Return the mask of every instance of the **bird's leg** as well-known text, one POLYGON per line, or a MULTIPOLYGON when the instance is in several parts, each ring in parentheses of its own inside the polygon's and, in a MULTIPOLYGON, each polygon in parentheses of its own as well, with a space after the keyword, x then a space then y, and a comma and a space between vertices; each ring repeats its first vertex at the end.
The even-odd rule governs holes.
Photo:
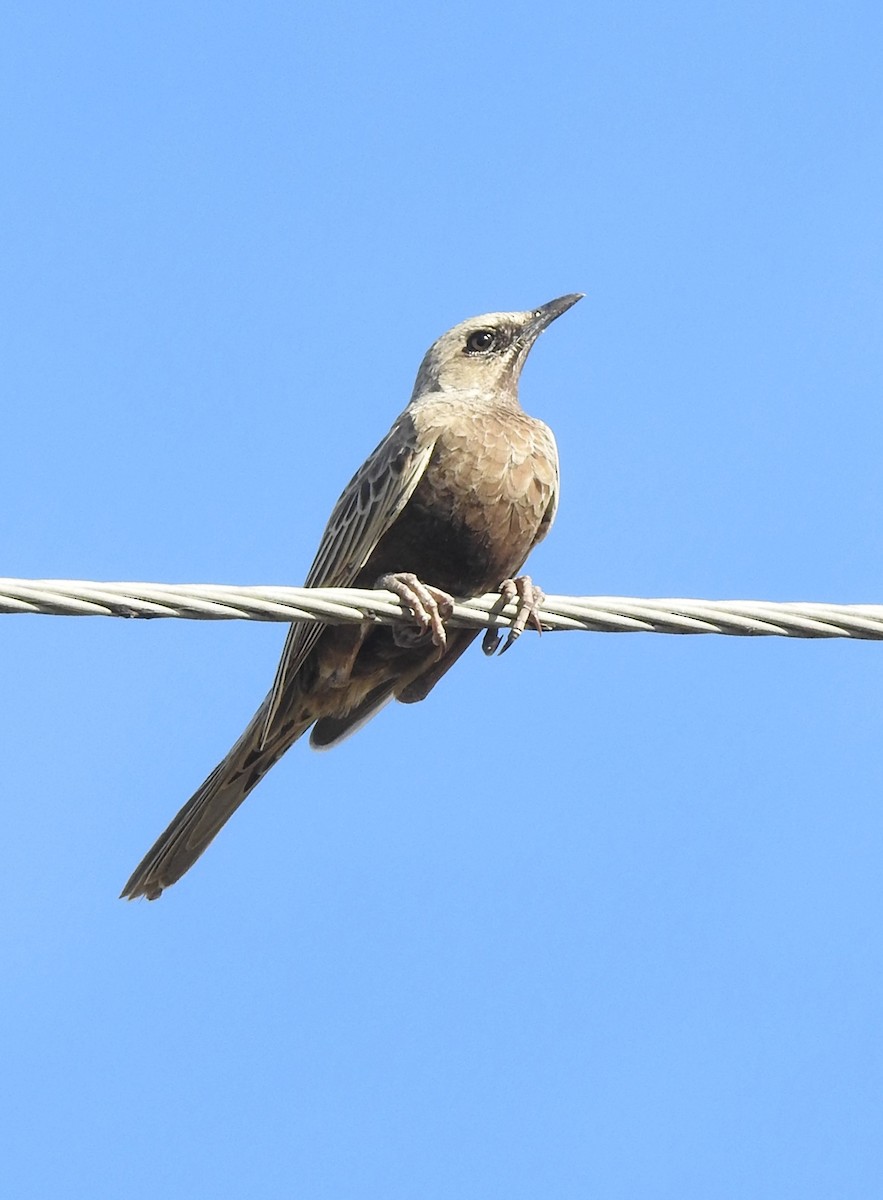
POLYGON ((411 611, 420 628, 416 631, 404 628, 394 628, 393 635, 396 645, 407 646, 414 645, 430 631, 433 644, 441 650, 445 648, 447 638, 444 622, 452 614, 454 601, 450 595, 442 590, 423 583, 412 572, 397 572, 382 576, 375 582, 375 587, 393 592, 411 611))
POLYGON ((327 661, 326 672, 320 667, 319 680, 322 684, 334 689, 344 688, 350 683, 354 666, 366 636, 372 627, 372 621, 366 621, 357 626, 337 626, 333 632, 333 653, 327 652, 324 658, 323 667, 327 661))
MULTIPOLYGON (((505 652, 523 632, 529 620, 539 633, 543 633, 538 613, 545 598, 543 591, 534 585, 530 577, 525 574, 514 579, 504 579, 499 587, 503 606, 517 601, 517 610, 509 629, 507 638, 500 652, 505 652)), ((482 642, 482 649, 486 655, 493 655, 498 648, 502 638, 496 629, 487 629, 482 642)))

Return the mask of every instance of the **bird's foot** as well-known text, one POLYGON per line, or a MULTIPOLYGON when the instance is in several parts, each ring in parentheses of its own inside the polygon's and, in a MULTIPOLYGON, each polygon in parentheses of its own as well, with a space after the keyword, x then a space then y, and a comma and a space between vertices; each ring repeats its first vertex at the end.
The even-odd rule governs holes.
MULTIPOLYGON (((517 610, 511 624, 501 653, 505 652, 523 632, 529 620, 538 633, 542 633, 542 628, 538 613, 545 598, 544 592, 534 585, 530 577, 525 574, 514 579, 506 579, 501 582, 499 589, 503 606, 517 601, 517 610)), ((493 655, 499 646, 503 636, 494 629, 487 629, 482 642, 482 650, 487 655, 493 655)))
POLYGON ((381 576, 376 582, 375 587, 391 591, 410 609, 420 629, 394 626, 393 635, 396 645, 407 647, 415 645, 427 635, 431 634, 432 643, 443 651, 446 645, 447 637, 444 621, 453 613, 454 600, 449 594, 439 589, 423 583, 412 572, 399 572, 381 576))

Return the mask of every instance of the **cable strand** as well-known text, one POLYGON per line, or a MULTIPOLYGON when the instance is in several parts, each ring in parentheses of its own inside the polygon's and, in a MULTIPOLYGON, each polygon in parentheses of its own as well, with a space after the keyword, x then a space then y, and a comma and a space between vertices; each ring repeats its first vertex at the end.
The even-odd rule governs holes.
MULTIPOLYGON (((359 623, 370 619, 382 624, 411 623, 411 616, 392 592, 359 589, 215 585, 0 578, 0 614, 30 614, 76 616, 108 616, 135 619, 171 618, 213 620, 238 619, 275 622, 316 621, 327 623, 359 623)), ((543 602, 540 617, 544 631, 649 632, 686 635, 715 633, 733 636, 773 636, 883 640, 883 605, 700 599, 548 595, 543 602)), ((492 593, 456 604, 449 625, 472 628, 507 627, 516 612, 513 604, 500 608, 500 596, 492 593)))

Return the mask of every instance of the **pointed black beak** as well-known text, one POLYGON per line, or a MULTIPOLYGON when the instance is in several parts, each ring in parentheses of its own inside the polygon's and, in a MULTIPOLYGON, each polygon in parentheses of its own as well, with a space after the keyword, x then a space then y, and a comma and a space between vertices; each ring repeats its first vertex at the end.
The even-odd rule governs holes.
POLYGON ((546 327, 585 296, 582 292, 566 295, 551 301, 534 310, 532 317, 528 324, 526 331, 528 341, 532 342, 546 327))

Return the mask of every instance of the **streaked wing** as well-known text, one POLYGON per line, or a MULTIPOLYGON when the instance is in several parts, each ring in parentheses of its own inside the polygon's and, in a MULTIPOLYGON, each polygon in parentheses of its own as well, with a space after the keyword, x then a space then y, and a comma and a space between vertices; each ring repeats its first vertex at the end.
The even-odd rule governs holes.
MULTIPOLYGON (((420 442, 407 409, 396 421, 387 435, 348 484, 334 508, 305 582, 307 587, 345 587, 351 585, 378 543, 408 502, 425 470, 434 449, 435 440, 420 442)), ((300 668, 325 628, 325 624, 313 622, 294 622, 290 628, 268 701, 262 743, 266 738, 286 688, 300 668)))
POLYGON ((548 468, 551 474, 549 481, 552 488, 552 497, 541 522, 531 546, 531 550, 544 539, 553 523, 558 509, 560 492, 560 471, 557 445, 552 431, 545 427, 545 433, 548 439, 547 452, 547 458, 548 468))

